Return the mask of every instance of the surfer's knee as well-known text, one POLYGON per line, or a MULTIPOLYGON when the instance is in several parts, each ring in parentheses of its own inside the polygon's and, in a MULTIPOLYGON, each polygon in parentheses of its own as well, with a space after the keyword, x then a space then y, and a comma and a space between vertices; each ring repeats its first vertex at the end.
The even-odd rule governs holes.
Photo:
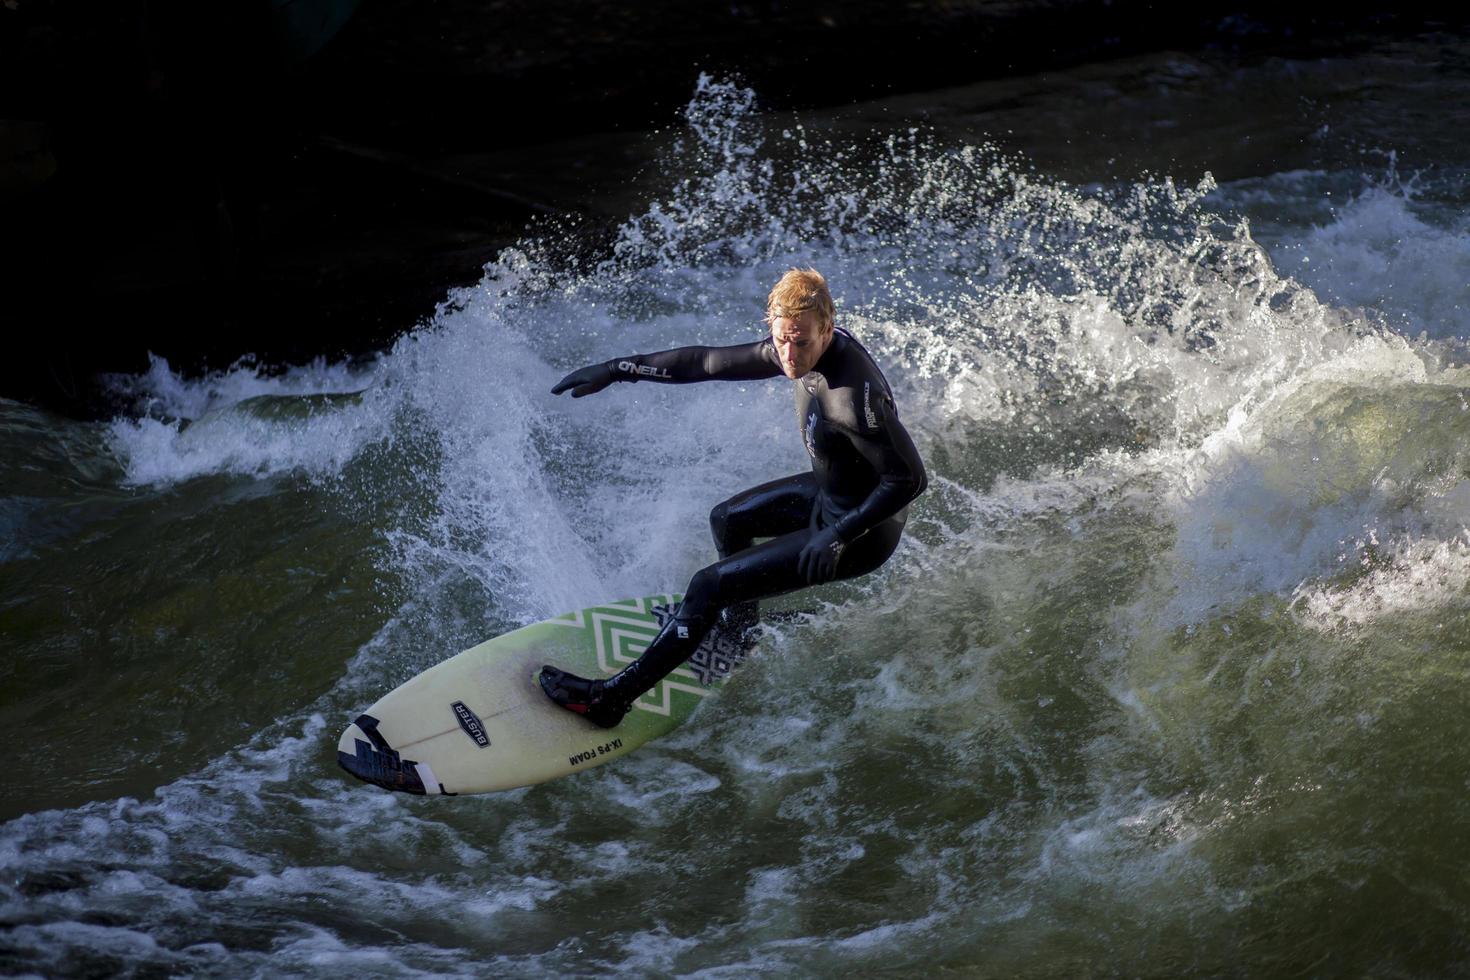
POLYGON ((722 578, 717 567, 713 566, 706 566, 694 574, 690 581, 686 595, 690 597, 697 597, 702 601, 707 602, 715 599, 719 596, 722 578))
POLYGON ((723 608, 727 603, 721 594, 721 576, 717 566, 708 566, 696 572, 689 582, 679 613, 679 618, 691 622, 696 621, 703 622, 723 608))
POLYGON ((709 523, 712 537, 718 549, 723 556, 726 552, 729 514, 728 500, 721 502, 714 507, 709 514, 709 523))

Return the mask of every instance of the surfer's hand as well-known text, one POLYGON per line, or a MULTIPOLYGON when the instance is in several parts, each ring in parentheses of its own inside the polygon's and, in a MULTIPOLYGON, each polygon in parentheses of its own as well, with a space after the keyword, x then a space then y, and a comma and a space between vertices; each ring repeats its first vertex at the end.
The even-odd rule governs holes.
POLYGON ((830 581, 835 577, 838 563, 845 545, 833 527, 825 527, 815 531, 800 553, 799 560, 799 571, 809 584, 817 584, 830 581))
POLYGON ((582 368, 567 375, 550 390, 553 395, 560 394, 568 389, 572 389, 572 397, 577 398, 596 393, 602 390, 614 381, 615 377, 609 363, 599 363, 582 368))

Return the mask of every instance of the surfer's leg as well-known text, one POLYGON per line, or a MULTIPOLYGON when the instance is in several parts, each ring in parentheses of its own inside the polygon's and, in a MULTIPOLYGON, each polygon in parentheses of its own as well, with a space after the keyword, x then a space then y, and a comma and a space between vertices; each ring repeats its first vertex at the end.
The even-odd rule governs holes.
MULTIPOLYGON (((692 624, 712 624, 721 610, 739 603, 777 596, 807 587, 809 583, 800 571, 800 554, 813 533, 809 524, 798 530, 783 534, 745 549, 700 570, 689 583, 678 617, 692 624)), ((898 517, 884 522, 847 546, 838 564, 835 580, 848 579, 872 572, 890 557, 900 540, 905 519, 898 517)))
POLYGON ((778 479, 741 492, 715 506, 710 513, 710 528, 720 559, 750 547, 757 537, 772 537, 801 529, 807 526, 817 495, 817 483, 814 475, 810 471, 778 479))
MULTIPOLYGON (((710 526, 719 557, 724 559, 750 548, 756 539, 774 537, 807 528, 818 491, 815 475, 807 472, 775 480, 741 492, 717 505, 710 513, 710 526)), ((751 599, 728 604, 720 618, 720 628, 731 635, 740 636, 753 627, 758 619, 758 601, 751 599)))
POLYGON ((676 616, 667 621, 641 657, 610 678, 587 680, 546 665, 540 674, 540 684, 550 699, 603 727, 614 727, 637 699, 690 657, 710 631, 721 610, 731 604, 789 592, 805 584, 798 571, 798 557, 811 531, 803 529, 760 543, 702 569, 692 577, 676 616))
POLYGON ((797 570, 800 551, 810 533, 804 529, 757 544, 700 570, 692 577, 676 616, 667 621, 641 657, 606 680, 587 681, 551 668, 542 668, 541 684, 551 699, 606 728, 617 724, 636 700, 691 656, 710 631, 724 607, 790 591, 805 585, 797 570))
MULTIPOLYGON (((606 680, 586 680, 550 667, 542 668, 541 685, 551 699, 604 727, 615 727, 637 699, 685 661, 707 636, 721 610, 735 604, 776 596, 808 586, 800 570, 799 557, 812 532, 807 527, 768 540, 720 560, 694 574, 676 616, 666 623, 644 653, 633 663, 606 680)), ((848 546, 837 566, 838 579, 852 578, 876 569, 891 555, 901 537, 903 518, 884 522, 848 546)))
POLYGON ((867 574, 882 566, 895 551, 900 541, 907 518, 907 514, 887 519, 861 536, 845 548, 838 563, 834 580, 846 580, 867 574))

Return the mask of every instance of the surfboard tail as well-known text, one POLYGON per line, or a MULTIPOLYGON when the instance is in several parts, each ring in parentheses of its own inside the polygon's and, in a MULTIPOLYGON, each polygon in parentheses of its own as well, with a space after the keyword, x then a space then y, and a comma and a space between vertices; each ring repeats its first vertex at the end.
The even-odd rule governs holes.
POLYGON ((358 717, 343 733, 338 745, 338 762, 342 768, 359 779, 386 789, 418 795, 448 795, 428 764, 404 759, 392 747, 380 732, 377 718, 365 714, 358 717))

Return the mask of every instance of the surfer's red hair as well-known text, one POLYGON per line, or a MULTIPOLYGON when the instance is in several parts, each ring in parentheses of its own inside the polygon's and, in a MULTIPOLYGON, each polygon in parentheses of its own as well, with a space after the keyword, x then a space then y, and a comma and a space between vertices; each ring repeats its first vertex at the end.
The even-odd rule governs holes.
POLYGON ((815 310, 823 332, 834 326, 835 314, 834 304, 824 277, 814 269, 790 268, 775 285, 768 296, 767 321, 783 317, 795 318, 807 310, 815 310))

